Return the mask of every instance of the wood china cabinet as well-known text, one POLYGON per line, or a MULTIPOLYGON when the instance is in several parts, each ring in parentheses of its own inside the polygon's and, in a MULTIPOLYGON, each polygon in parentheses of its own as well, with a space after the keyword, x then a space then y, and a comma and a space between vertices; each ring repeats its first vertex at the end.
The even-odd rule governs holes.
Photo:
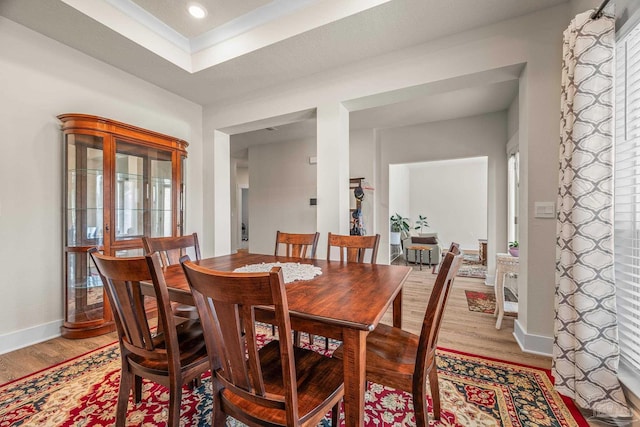
POLYGON ((96 247, 105 254, 113 256, 137 256, 143 254, 141 237, 182 236, 184 209, 184 177, 187 142, 182 140, 105 118, 81 114, 64 114, 59 116, 64 136, 64 260, 65 314, 62 335, 68 338, 83 338, 103 334, 115 330, 113 316, 100 279, 88 255, 89 248, 96 247))

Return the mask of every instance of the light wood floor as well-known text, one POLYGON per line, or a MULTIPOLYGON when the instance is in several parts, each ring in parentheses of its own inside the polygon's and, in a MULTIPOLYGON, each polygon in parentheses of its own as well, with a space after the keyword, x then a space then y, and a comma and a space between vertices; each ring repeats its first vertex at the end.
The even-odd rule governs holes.
MULTIPOLYGON (((551 358, 523 353, 513 337, 513 318, 505 317, 500 330, 495 330, 495 318, 491 315, 469 311, 464 290, 492 291, 481 279, 457 277, 455 281, 441 328, 438 346, 446 348, 548 369, 551 367, 551 358)), ((112 333, 104 336, 89 339, 75 340, 57 338, 0 356, 0 384, 22 377, 118 340, 116 334, 112 333)), ((429 294, 435 278, 430 269, 419 270, 416 267, 403 288, 403 329, 419 334, 429 294)), ((391 324, 391 311, 383 317, 383 322, 391 324)), ((592 426, 599 425, 591 422, 592 426)))

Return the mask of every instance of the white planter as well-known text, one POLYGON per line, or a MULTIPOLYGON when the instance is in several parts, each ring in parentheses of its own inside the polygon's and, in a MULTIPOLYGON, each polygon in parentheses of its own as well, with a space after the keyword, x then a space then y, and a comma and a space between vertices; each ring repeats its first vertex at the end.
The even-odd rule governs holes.
POLYGON ((390 244, 393 245, 400 245, 401 239, 401 233, 399 232, 390 232, 390 244))

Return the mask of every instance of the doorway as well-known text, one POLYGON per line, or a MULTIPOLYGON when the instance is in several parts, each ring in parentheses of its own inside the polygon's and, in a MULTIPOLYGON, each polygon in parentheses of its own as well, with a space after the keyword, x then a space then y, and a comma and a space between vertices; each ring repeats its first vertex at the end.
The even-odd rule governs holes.
POLYGON ((453 241, 458 242, 461 248, 470 251, 478 251, 480 239, 487 239, 488 231, 488 156, 390 165, 389 174, 389 212, 409 218, 411 234, 424 233, 436 233, 441 246, 446 247, 453 241), (428 227, 416 230, 416 221, 420 216, 427 217, 428 227))
POLYGON ((248 249, 249 239, 249 188, 241 188, 241 240, 239 245, 239 249, 248 249))

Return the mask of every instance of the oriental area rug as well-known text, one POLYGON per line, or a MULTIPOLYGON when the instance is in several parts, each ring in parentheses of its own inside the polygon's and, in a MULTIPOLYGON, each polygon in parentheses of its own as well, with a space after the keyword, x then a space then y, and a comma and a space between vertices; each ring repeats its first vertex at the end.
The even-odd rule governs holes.
POLYGON ((487 266, 481 263, 478 256, 474 254, 463 254, 463 262, 458 271, 457 276, 462 277, 471 277, 476 278, 485 279, 487 274, 487 266))
MULTIPOLYGON (((479 312, 493 315, 496 307, 496 299, 494 291, 488 292, 465 290, 465 294, 469 311, 475 312, 479 312)), ((513 302, 518 300, 509 289, 505 287, 505 300, 513 302)), ((505 312, 505 316, 515 316, 516 313, 505 312)))
MULTIPOLYGON (((548 371, 447 350, 438 349, 438 365, 441 393, 442 416, 439 421, 430 420, 430 426, 589 426, 570 401, 565 401, 553 388, 548 371)), ((0 426, 114 426, 120 366, 118 345, 115 343, 29 376, 0 386, 0 426)), ((365 397, 365 426, 415 426, 411 394, 370 382, 365 397)), ((147 426, 165 426, 168 409, 168 389, 145 380, 143 384, 143 401, 136 406, 131 399, 126 425, 147 426)), ((184 387, 182 401, 181 426, 210 426, 212 403, 210 381, 206 378, 200 387, 192 391, 184 387)), ((243 425, 230 417, 226 420, 229 427, 243 425)), ((324 348, 324 339, 318 337, 316 350, 324 348)), ((263 340, 270 340, 269 328, 264 328, 263 340)), ((325 418, 320 425, 329 427, 330 421, 325 418)))

